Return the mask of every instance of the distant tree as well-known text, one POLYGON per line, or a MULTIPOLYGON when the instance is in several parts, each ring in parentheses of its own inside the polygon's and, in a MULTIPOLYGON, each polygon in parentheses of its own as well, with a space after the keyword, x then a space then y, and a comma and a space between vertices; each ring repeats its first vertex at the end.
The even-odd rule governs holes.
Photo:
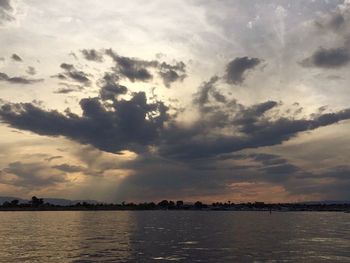
POLYGON ((37 207, 44 204, 44 200, 42 198, 38 198, 35 196, 33 196, 31 200, 31 204, 33 207, 37 207))
POLYGON ((158 203, 158 207, 159 206, 162 208, 166 208, 170 205, 169 204, 168 200, 162 200, 162 201, 158 203))
POLYGON ((181 200, 180 200, 176 202, 176 206, 179 208, 183 206, 184 204, 185 203, 181 200))
POLYGON ((201 209, 203 207, 203 203, 199 201, 197 201, 197 203, 196 201, 194 205, 196 209, 201 209))
POLYGON ((6 201, 3 203, 3 207, 7 207, 11 206, 10 202, 6 201))
POLYGON ((169 201, 169 203, 168 208, 171 209, 175 209, 175 205, 174 201, 169 201))
POLYGON ((17 199, 11 201, 11 206, 18 206, 19 202, 19 200, 15 200, 17 199))

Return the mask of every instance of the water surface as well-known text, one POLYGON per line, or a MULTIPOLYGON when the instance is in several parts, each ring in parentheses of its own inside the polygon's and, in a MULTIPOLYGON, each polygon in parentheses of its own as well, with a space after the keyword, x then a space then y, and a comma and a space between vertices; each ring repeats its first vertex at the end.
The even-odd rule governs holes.
POLYGON ((302 262, 350 262, 350 214, 341 213, 297 212, 280 213, 254 212, 156 211, 84 211, 80 212, 0 212, 0 262, 128 262, 302 262))

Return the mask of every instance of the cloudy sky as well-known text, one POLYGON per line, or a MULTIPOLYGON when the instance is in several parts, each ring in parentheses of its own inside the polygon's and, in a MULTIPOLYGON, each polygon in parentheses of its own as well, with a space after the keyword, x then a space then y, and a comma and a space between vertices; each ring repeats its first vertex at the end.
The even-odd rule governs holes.
POLYGON ((80 1, 0 0, 0 195, 27 198, 31 196, 93 199, 111 202, 172 199, 239 202, 248 201, 283 202, 311 200, 350 200, 350 92, 350 2, 321 0, 307 1, 296 0, 266 1, 155 0, 149 1, 84 0, 80 1))

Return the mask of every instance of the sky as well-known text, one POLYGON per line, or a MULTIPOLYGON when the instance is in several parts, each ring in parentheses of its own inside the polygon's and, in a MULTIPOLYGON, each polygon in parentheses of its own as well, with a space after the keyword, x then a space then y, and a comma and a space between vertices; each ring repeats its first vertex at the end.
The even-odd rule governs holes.
POLYGON ((350 90, 350 1, 322 0, 307 1, 295 0, 266 1, 156 0, 149 1, 87 0, 78 1, 0 0, 0 195, 27 198, 33 196, 78 199, 92 199, 105 202, 178 200, 211 202, 218 201, 245 202, 297 202, 313 200, 350 200, 350 90))

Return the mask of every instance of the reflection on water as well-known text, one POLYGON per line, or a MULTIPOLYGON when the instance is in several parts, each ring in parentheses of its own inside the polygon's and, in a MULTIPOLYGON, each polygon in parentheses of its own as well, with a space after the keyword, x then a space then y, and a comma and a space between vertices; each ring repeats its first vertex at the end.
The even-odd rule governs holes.
POLYGON ((340 213, 283 213, 243 212, 157 211, 122 211, 98 212, 87 211, 83 212, 0 212, 0 262, 165 262, 169 261, 182 262, 252 262, 256 261, 283 262, 350 262, 350 214, 340 213))
POLYGON ((0 262, 93 262, 97 261, 112 262, 125 262, 130 256, 129 252, 130 250, 129 237, 132 231, 133 221, 129 221, 130 213, 95 212, 5 212, 0 214, 0 262))

